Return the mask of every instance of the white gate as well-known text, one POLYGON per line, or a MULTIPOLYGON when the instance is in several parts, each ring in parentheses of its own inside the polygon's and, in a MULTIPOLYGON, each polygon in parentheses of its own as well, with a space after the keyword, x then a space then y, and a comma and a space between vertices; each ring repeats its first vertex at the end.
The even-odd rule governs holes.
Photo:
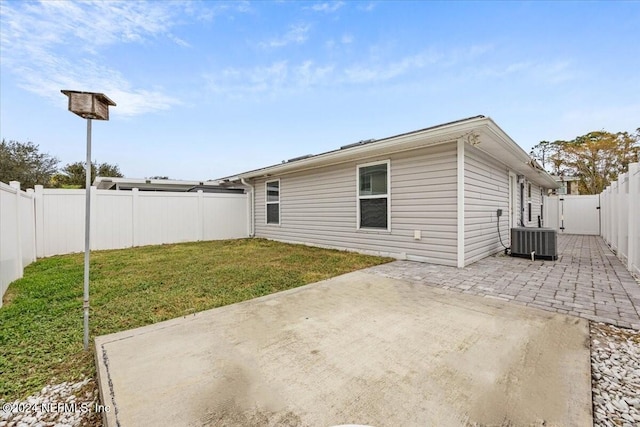
POLYGON ((557 229, 559 233, 567 234, 600 235, 600 195, 562 195, 560 196, 551 196, 547 205, 547 216, 545 220, 545 226, 557 229))

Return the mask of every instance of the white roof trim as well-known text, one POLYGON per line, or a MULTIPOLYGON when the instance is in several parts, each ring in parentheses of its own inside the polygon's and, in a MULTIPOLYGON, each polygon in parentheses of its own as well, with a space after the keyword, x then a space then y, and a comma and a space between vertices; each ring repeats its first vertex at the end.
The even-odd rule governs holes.
POLYGON ((238 181, 243 178, 248 179, 260 177, 278 176, 300 171, 309 170, 352 161, 362 161, 368 158, 417 149, 456 141, 463 138, 472 145, 498 160, 512 170, 527 177, 530 181, 547 188, 558 188, 556 181, 545 171, 489 117, 478 116, 472 118, 404 134, 382 139, 374 142, 343 149, 339 149, 302 159, 275 165, 219 179, 217 183, 238 181))
POLYGON ((205 180, 201 181, 186 180, 156 179, 144 179, 120 177, 107 177, 97 176, 94 180, 92 185, 97 187, 99 189, 109 189, 117 185, 134 186, 138 185, 141 186, 176 187, 191 187, 203 185, 216 185, 217 183, 213 181, 209 181, 205 180))

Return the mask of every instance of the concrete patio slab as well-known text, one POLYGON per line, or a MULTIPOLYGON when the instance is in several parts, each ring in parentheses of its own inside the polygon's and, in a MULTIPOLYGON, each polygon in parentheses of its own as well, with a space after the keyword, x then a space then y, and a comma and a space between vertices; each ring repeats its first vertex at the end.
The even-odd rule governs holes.
POLYGON ((111 408, 105 419, 107 426, 322 426, 361 424, 376 426, 544 425, 549 426, 592 426, 589 340, 588 321, 486 298, 480 298, 363 272, 355 272, 314 284, 142 328, 96 338, 95 346, 102 402, 111 408))

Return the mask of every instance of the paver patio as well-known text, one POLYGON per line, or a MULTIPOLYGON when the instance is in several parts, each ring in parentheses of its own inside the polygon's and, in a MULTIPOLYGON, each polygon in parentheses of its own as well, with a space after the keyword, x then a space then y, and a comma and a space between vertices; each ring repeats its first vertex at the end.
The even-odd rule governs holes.
POLYGON ((640 330, 640 284, 631 275, 599 236, 569 235, 558 235, 558 261, 534 260, 498 255, 486 258, 462 269, 410 261, 398 261, 362 270, 366 272, 464 293, 509 301, 541 309, 640 330))

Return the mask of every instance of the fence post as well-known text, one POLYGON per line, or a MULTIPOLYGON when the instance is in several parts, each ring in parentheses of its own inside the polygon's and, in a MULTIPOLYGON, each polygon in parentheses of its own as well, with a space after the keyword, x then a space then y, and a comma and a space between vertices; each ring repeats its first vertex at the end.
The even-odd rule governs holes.
POLYGON ((629 165, 628 176, 628 196, 627 200, 628 218, 628 239, 627 262, 627 269, 632 272, 634 271, 634 262, 639 249, 637 246, 638 242, 635 237, 638 231, 638 221, 632 218, 637 218, 637 212, 635 208, 640 194, 640 163, 632 163, 629 165))
POLYGON ((617 212, 616 218, 617 232, 617 247, 618 249, 616 254, 619 259, 622 260, 621 256, 626 250, 626 248, 623 248, 624 237, 623 239, 624 234, 622 233, 626 232, 626 227, 623 223, 623 213, 626 208, 623 203, 624 201, 624 174, 620 174, 618 178, 617 183, 617 197, 618 201, 617 206, 618 207, 617 212))
POLYGON ((22 244, 21 210, 20 208, 21 202, 21 196, 20 183, 17 181, 10 181, 9 185, 16 190, 15 197, 16 209, 15 207, 16 213, 17 246, 16 250, 17 258, 17 267, 20 272, 18 278, 21 278, 23 275, 23 269, 22 244))
POLYGON ((608 229, 609 241, 609 245, 613 250, 614 244, 614 228, 615 220, 614 222, 615 204, 615 197, 612 182, 608 188, 608 199, 609 203, 608 212, 609 212, 608 217, 608 229))
POLYGON ((612 248, 617 255, 618 249, 618 229, 617 225, 618 217, 617 213, 619 210, 619 205, 618 182, 614 180, 611 184, 612 190, 612 209, 611 224, 612 236, 612 248))
POLYGON ((610 246, 611 242, 609 229, 610 225, 610 204, 611 204, 609 191, 611 187, 607 186, 602 193, 602 202, 601 209, 603 212, 603 219, 602 236, 606 243, 610 246))
POLYGON ((601 221, 600 234, 601 238, 606 242, 607 240, 605 236, 606 234, 606 205, 607 207, 606 200, 606 188, 604 188, 602 192, 600 194, 600 210, 601 214, 600 221, 601 221))
POLYGON ((131 193, 132 195, 132 216, 131 220, 132 228, 132 247, 139 246, 139 229, 138 225, 139 223, 138 219, 139 213, 139 188, 133 188, 131 193))
POLYGON ((36 222, 35 199, 35 193, 33 189, 28 189, 26 190, 30 198, 30 208, 33 215, 32 226, 33 234, 31 242, 33 258, 29 261, 31 262, 35 261, 37 257, 36 253, 36 222))
POLYGON ((44 249, 45 245, 44 222, 44 208, 43 185, 35 185, 35 229, 36 251, 36 256, 41 258, 45 256, 45 252, 44 249))
POLYGON ((204 240, 204 195, 203 190, 197 190, 198 200, 198 210, 197 212, 198 218, 197 225, 198 223, 197 236, 197 240, 200 241, 204 240))

